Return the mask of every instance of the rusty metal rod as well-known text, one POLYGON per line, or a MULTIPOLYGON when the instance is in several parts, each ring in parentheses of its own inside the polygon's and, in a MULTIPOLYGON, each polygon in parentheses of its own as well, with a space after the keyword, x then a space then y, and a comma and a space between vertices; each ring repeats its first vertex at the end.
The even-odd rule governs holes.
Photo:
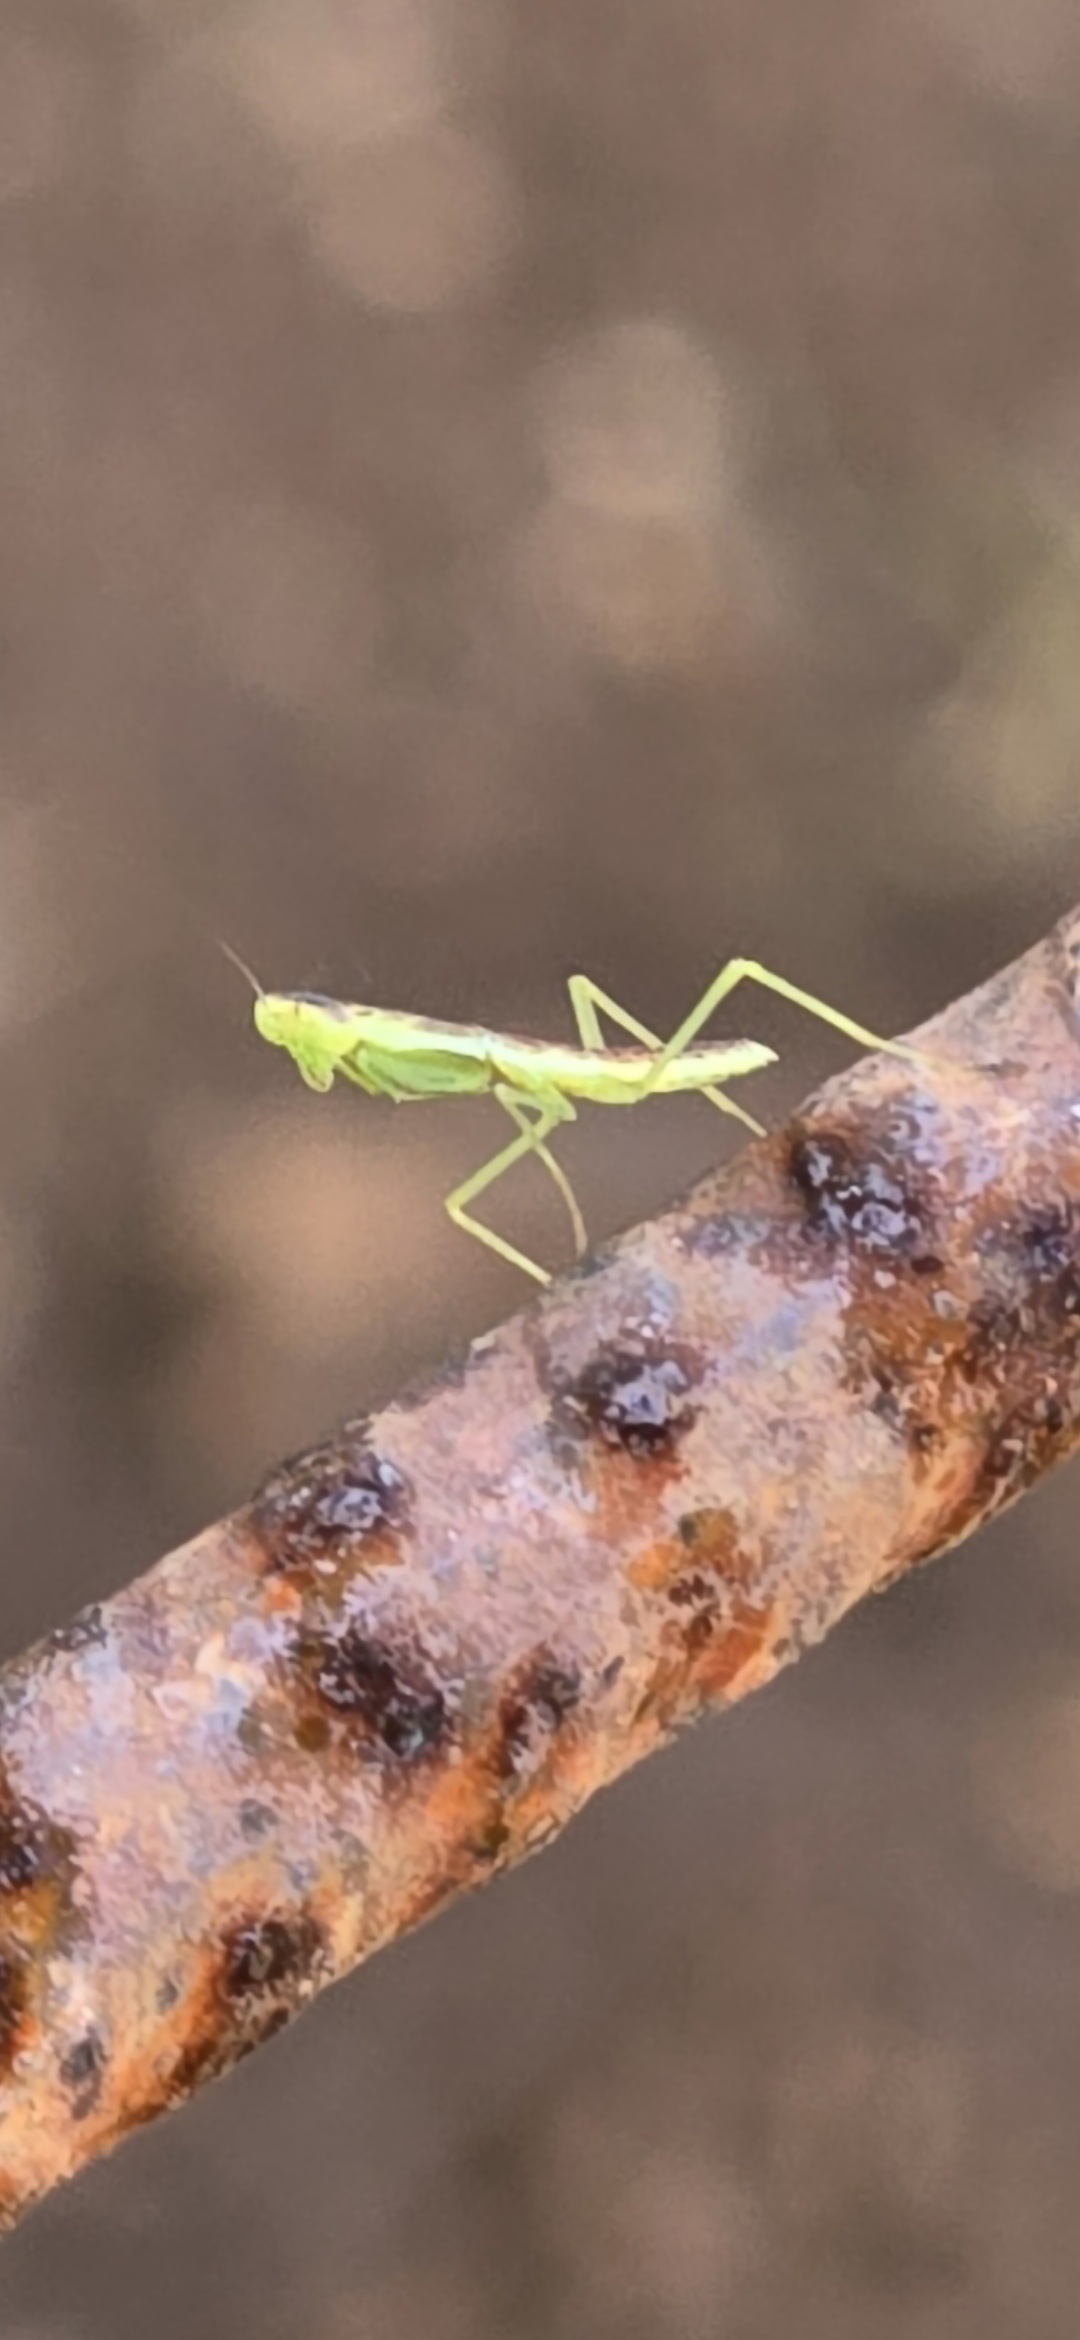
POLYGON ((47 2190, 267 2038, 316 1991, 448 1901, 543 1845, 594 1792, 700 1714, 763 1684, 865 1595, 964 1536, 1075 1447, 1080 1427, 1080 911, 1024 958, 917 1034, 932 1068, 873 1056, 821 1091, 787 1126, 471 1349, 460 1365, 275 1471, 249 1506, 54 1634, 0 1676, 0 2211, 9 2224, 47 2190))

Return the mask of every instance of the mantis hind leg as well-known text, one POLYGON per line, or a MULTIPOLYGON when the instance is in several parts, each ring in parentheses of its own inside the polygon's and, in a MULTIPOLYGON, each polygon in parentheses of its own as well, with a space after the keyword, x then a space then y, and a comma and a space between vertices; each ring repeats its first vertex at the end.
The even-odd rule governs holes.
POLYGON ((756 962, 739 958, 726 964, 671 1039, 663 1045, 644 1087, 651 1090, 667 1065, 690 1047, 716 1010, 741 982, 751 981, 798 1006, 862 1046, 917 1062, 925 1061, 918 1051, 902 1043, 886 1040, 756 962))
POLYGON ((556 1127, 577 1117, 573 1103, 552 1091, 535 1098, 523 1097, 504 1083, 497 1084, 493 1094, 516 1126, 520 1134, 446 1198, 445 1207, 453 1223, 538 1282, 545 1284, 551 1282, 550 1274, 505 1239, 472 1217, 467 1206, 530 1153, 538 1157, 550 1174, 566 1204, 573 1229, 576 1253, 580 1256, 586 1248, 587 1237, 579 1205, 564 1171, 549 1151, 546 1141, 556 1127))
MULTIPOLYGON (((662 1040, 605 993, 586 976, 579 973, 569 979, 568 989, 581 1043, 584 1049, 603 1051, 607 1046, 600 1023, 600 1012, 647 1047, 660 1051, 663 1062, 670 1060, 662 1040)), ((758 1136, 765 1134, 762 1125, 717 1086, 708 1086, 701 1092, 717 1109, 740 1122, 758 1136)))

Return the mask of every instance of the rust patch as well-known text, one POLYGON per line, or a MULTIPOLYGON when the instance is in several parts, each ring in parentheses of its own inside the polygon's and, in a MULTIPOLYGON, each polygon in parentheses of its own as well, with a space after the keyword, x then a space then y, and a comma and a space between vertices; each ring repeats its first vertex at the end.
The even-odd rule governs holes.
POLYGON ((1030 1216, 988 1229, 977 1245, 986 1289, 970 1311, 967 1339, 960 1359, 969 1413, 980 1400, 987 1413, 985 1453, 963 1524, 973 1524, 1013 1499, 1074 1443, 1076 1415, 1080 1406, 1080 1208, 1069 1198, 1033 1210, 1030 1216))
POLYGON ((29 1962, 11 1944, 0 1947, 0 2080, 7 2075, 17 2054, 24 2043, 29 2009, 29 1962))
POLYGON ((549 1651, 539 1651, 512 1678, 499 1702, 496 1770, 501 1779, 517 1778, 536 1769, 583 1697, 583 1683, 577 1666, 560 1664, 549 1651))
POLYGON ((143 2125, 190 2096, 199 2085, 226 2072, 280 2030, 331 1973, 326 1935, 311 1913, 277 1911, 239 1915, 224 1933, 186 2012, 187 2036, 169 2057, 167 2068, 140 2102, 125 2104, 120 2133, 143 2125))
POLYGON ((640 1591, 666 1593, 678 1605, 685 1602, 689 1571, 699 1573, 701 1583, 716 1593, 718 1583, 746 1589, 756 1572, 756 1563, 743 1546, 735 1516, 727 1507, 708 1507, 682 1514, 674 1537, 659 1540, 638 1553, 627 1569, 628 1580, 640 1591))
POLYGON ((278 1824, 278 1815, 272 1807, 254 1798, 245 1798, 239 1807, 238 1816, 241 1832, 250 1841, 258 1841, 276 1828, 278 1824))
MULTIPOLYGON (((797 1122, 785 1142, 785 1167, 800 1206, 800 1222, 810 1261, 823 1252, 847 1271, 848 1299, 843 1311, 844 1386, 906 1449, 917 1481, 923 1480, 945 1447, 956 1417, 948 1398, 963 1382, 962 1354, 970 1304, 951 1287, 966 1269, 949 1256, 941 1235, 940 1196, 929 1171, 930 1144, 925 1116, 909 1101, 891 1101, 851 1130, 806 1117, 797 1122)), ((798 1266, 784 1253, 784 1266, 798 1266)))
POLYGON ((699 1566, 708 1568, 727 1583, 745 1588, 755 1574, 755 1562, 743 1546, 739 1525, 732 1511, 726 1507, 708 1507, 684 1514, 678 1521, 677 1531, 684 1553, 699 1566))
POLYGON ((408 1526, 412 1492, 402 1471, 371 1448, 368 1421, 356 1420, 345 1425, 340 1434, 285 1464, 265 1481, 250 1505, 251 1522, 273 1570, 317 1578, 389 1566, 401 1557, 396 1542, 408 1526))
POLYGON ((156 2090, 132 2111, 130 2126, 141 2126, 190 2097, 200 2085, 223 2075, 283 2028, 289 2020, 290 2008, 275 2002, 246 2013, 243 2024, 222 2017, 215 2007, 204 2019, 204 2029, 189 2040, 156 2090))
MULTIPOLYGON (((668 1588, 669 1599, 675 1608, 692 1608, 707 1622, 717 1614, 716 1587, 708 1577, 699 1572, 684 1572, 675 1578, 668 1588)), ((693 1645, 695 1628, 690 1627, 687 1633, 688 1646, 693 1645)))
POLYGON ((685 1343, 634 1340, 603 1348, 576 1377, 555 1385, 553 1413, 558 1430, 578 1437, 589 1432, 605 1447, 644 1461, 671 1459, 699 1413, 692 1393, 700 1387, 704 1367, 700 1355, 685 1343))
POLYGON ((678 1543, 669 1538, 652 1543, 637 1553, 627 1570, 628 1580, 636 1589, 647 1592, 662 1592, 668 1589, 685 1564, 685 1553, 678 1543))
POLYGON ((875 1123, 860 1122, 857 1132, 804 1121, 794 1122, 787 1144, 787 1174, 801 1205, 803 1228, 812 1242, 833 1252, 842 1247, 871 1259, 895 1263, 905 1261, 914 1272, 936 1272, 941 1265, 934 1234, 935 1215, 925 1186, 913 1171, 911 1116, 895 1114, 880 1115, 875 1123))
POLYGON ((711 1610, 698 1611, 687 1634, 687 1651, 691 1659, 693 1680, 698 1694, 707 1700, 723 1696, 728 1692, 749 1663, 758 1657, 766 1643, 773 1613, 771 1607, 760 1608, 739 1600, 728 1622, 720 1622, 711 1610))
POLYGON ((844 1316, 844 1386, 877 1417, 908 1450, 918 1478, 923 1476, 932 1458, 947 1443, 941 1408, 950 1370, 963 1344, 955 1320, 943 1320, 936 1311, 933 1291, 910 1285, 886 1295, 861 1281, 844 1316))
POLYGON ((76 1654, 90 1647, 105 1645, 108 1636, 101 1607, 95 1603, 86 1607, 72 1618, 54 1629, 47 1637, 44 1645, 47 1655, 76 1654))
POLYGON ((500 1813, 495 1813, 476 1831, 470 1840, 468 1851, 480 1868, 492 1869, 506 1859, 513 1841, 511 1828, 500 1813))
POLYGON ((736 1520, 728 1507, 712 1507, 683 1515, 674 1548, 682 1563, 665 1587, 671 1618, 668 1636, 680 1654, 674 1671, 666 1664, 660 1674, 661 1708, 666 1722, 703 1698, 722 1697, 764 1643, 773 1615, 772 1603, 763 1605, 747 1597, 755 1566, 741 1544, 736 1520))
POLYGON ((83 2120, 95 2109, 100 2095, 107 2058, 104 2044, 99 2033, 92 2027, 66 2051, 59 2064, 61 2081, 72 2097, 72 2117, 77 2121, 83 2120))
POLYGON ((21 1896, 34 1888, 46 1873, 47 1841, 44 1830, 27 1808, 0 1797, 0 1896, 21 1896))
POLYGON ((224 1939, 221 1987, 229 2002, 272 1994, 301 1994, 325 1958, 325 1938, 323 1930, 308 1912, 289 1917, 274 1915, 242 1921, 230 1930, 224 1939))
POLYGON ((977 1250, 988 1295, 981 1306, 984 1333, 989 1351, 1033 1340, 1046 1346, 1080 1329, 1080 1211, 1072 1199, 1058 1199, 1027 1216, 988 1228, 978 1239, 977 1250))
POLYGON ((31 1935, 38 1943, 55 1945, 64 1927, 75 1919, 73 1889, 77 1873, 76 1842, 70 1830, 53 1821, 34 1804, 16 1795, 6 1771, 0 1762, 0 1906, 22 1934, 31 1935))
POLYGON ((844 1315, 846 1386, 905 1442, 920 1480, 965 1426, 983 1445, 983 1460, 957 1508, 935 1525, 931 1546, 964 1534, 1016 1496, 1073 1444, 1080 1403, 1080 1209, 1066 1196, 1002 1218, 1000 1197, 991 1191, 981 1199, 978 1221, 966 1231, 954 1271, 899 1277, 884 1291, 868 1276, 860 1277, 844 1315))
POLYGON ((294 1644, 294 1659, 303 1684, 316 1707, 300 1720, 298 1741, 310 1747, 328 1743, 316 1726, 336 1723, 347 1740, 408 1762, 438 1753, 452 1728, 446 1697, 419 1654, 399 1650, 387 1638, 370 1635, 354 1624, 340 1629, 302 1629, 294 1644))
POLYGON ((699 1573, 681 1577, 669 1591, 674 1611, 666 1652, 634 1714, 635 1727, 650 1726, 665 1737, 711 1700, 723 1699, 766 1646, 774 1612, 773 1605, 757 1606, 740 1595, 725 1599, 718 1595, 716 1582, 699 1573))

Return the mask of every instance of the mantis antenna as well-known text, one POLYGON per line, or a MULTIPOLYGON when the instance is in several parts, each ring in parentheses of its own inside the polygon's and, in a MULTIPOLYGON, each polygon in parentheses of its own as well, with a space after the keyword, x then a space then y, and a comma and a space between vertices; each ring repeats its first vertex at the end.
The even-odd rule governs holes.
POLYGON ((266 996, 264 988, 250 967, 231 945, 219 938, 218 946, 228 961, 235 966, 245 979, 258 999, 266 996))

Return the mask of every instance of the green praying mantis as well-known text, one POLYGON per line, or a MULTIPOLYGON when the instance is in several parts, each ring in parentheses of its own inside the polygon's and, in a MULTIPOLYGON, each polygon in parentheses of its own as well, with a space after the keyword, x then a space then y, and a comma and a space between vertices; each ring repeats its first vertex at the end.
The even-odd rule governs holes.
POLYGON ((760 1136, 761 1125, 725 1093, 724 1085, 776 1061, 772 1048, 749 1039, 699 1043, 699 1034, 737 986, 750 981, 779 995, 863 1046, 918 1060, 918 1051, 876 1035, 756 962, 738 957, 726 963, 670 1039, 664 1042, 583 974, 571 976, 568 986, 579 1044, 552 1044, 479 1026, 440 1021, 417 1014, 343 1002, 310 992, 267 993, 230 950, 255 991, 254 1022, 261 1037, 290 1053, 309 1088, 326 1093, 339 1076, 370 1095, 406 1102, 491 1093, 515 1127, 516 1136, 446 1197, 444 1206, 453 1223, 542 1286, 551 1282, 548 1271, 470 1213, 472 1204, 527 1155, 537 1156, 555 1183, 569 1214, 577 1256, 588 1247, 584 1221, 570 1182, 548 1144, 555 1130, 577 1118, 577 1100, 603 1106, 632 1107, 655 1095, 695 1092, 760 1136), (637 1045, 609 1047, 603 1038, 601 1015, 630 1036, 637 1045))

